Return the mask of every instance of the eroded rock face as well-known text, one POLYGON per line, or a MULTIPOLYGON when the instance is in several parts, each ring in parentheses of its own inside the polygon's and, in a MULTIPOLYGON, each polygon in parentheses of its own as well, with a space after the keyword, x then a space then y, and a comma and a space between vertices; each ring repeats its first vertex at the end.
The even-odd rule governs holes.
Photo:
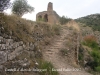
POLYGON ((53 24, 59 23, 59 15, 54 11, 53 10, 53 5, 50 1, 48 4, 47 11, 45 11, 37 13, 36 18, 37 21, 42 21, 47 22, 53 24))

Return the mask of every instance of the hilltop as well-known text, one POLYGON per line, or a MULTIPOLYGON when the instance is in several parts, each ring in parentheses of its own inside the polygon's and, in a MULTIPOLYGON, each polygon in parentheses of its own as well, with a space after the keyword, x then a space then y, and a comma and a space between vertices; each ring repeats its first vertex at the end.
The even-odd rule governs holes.
POLYGON ((83 23, 88 26, 92 27, 93 30, 97 30, 100 31, 100 14, 92 14, 90 15, 76 19, 77 22, 83 23))

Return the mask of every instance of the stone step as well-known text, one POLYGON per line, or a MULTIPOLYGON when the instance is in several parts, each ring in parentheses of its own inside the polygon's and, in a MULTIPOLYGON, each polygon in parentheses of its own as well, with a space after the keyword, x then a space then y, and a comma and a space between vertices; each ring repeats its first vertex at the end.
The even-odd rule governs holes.
POLYGON ((47 51, 52 52, 52 50, 51 49, 47 49, 47 51))
POLYGON ((44 54, 48 57, 51 57, 53 55, 51 54, 44 54))
POLYGON ((54 52, 45 52, 48 54, 54 54, 54 52))
POLYGON ((61 45, 61 42, 56 41, 58 42, 52 44, 51 46, 60 45, 61 45))
POLYGON ((63 44, 56 44, 58 45, 53 45, 53 47, 57 47, 57 48, 63 44))
POLYGON ((60 43, 64 41, 65 40, 57 40, 54 42, 59 43, 60 43))
POLYGON ((60 49, 60 47, 52 47, 49 49, 60 49))
POLYGON ((58 48, 50 48, 45 50, 48 51, 53 52, 54 50, 58 50, 58 48))
POLYGON ((62 44, 62 42, 57 42, 53 45, 51 46, 58 46, 62 44))
POLYGON ((51 47, 47 49, 44 49, 50 51, 51 49, 51 52, 54 48, 53 47, 51 48, 51 47))
POLYGON ((52 47, 56 48, 54 47, 58 48, 59 46, 60 45, 55 45, 52 47))
POLYGON ((51 52, 58 50, 58 48, 54 49, 55 48, 50 49, 52 48, 48 49, 45 50, 51 52))
POLYGON ((60 36, 60 38, 62 38, 66 36, 67 35, 64 35, 60 36))

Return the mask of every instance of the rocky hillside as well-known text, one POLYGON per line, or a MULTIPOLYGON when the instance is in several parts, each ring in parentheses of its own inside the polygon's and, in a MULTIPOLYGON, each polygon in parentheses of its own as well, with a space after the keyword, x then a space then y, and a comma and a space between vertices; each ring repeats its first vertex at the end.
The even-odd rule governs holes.
MULTIPOLYGON (((49 63, 45 61, 44 60, 42 57, 42 48, 45 46, 49 45, 51 40, 55 37, 60 35, 60 26, 58 25, 50 25, 46 23, 39 22, 35 22, 28 20, 23 19, 13 15, 6 15, 2 13, 0 13, 0 75, 11 75, 13 72, 13 75, 20 75, 24 74, 33 75, 33 74, 37 75, 41 75, 41 74, 38 70, 38 72, 34 71, 33 72, 29 72, 25 71, 25 73, 21 72, 22 69, 24 72, 23 68, 28 70, 29 71, 30 68, 32 70, 36 68, 39 69, 43 69, 43 66, 46 66, 44 65, 49 63), (37 64, 41 62, 43 64, 37 64), (15 71, 17 71, 18 69, 18 72, 15 71), (15 67, 15 70, 14 69, 15 67)), ((52 65, 47 65, 50 66, 52 67, 52 65)), ((41 73, 43 74, 45 73, 41 73)))
POLYGON ((76 19, 77 22, 83 23, 87 25, 88 26, 92 27, 93 30, 99 30, 100 32, 100 14, 94 14, 90 15, 76 19))
POLYGON ((95 71, 98 72, 99 70, 99 61, 100 55, 97 53, 99 53, 99 32, 94 32, 90 27, 82 25, 79 25, 82 23, 77 23, 73 20, 72 20, 65 25, 52 25, 47 23, 41 22, 34 22, 29 20, 23 19, 13 15, 6 15, 2 13, 0 13, 0 75, 67 75, 65 74, 72 75, 92 75, 95 71), (91 35, 95 36, 92 43, 94 44, 92 45, 85 40, 84 39, 87 35, 91 35), (93 65, 95 62, 95 60, 98 65, 93 65), (93 72, 92 74, 91 74, 86 71, 93 72), (96 40, 98 40, 96 43, 95 38, 96 36, 96 40), (97 49, 97 50, 95 53, 94 50, 97 49), (90 62, 91 60, 92 64, 91 66, 90 62), (91 47, 94 46, 95 46, 95 48, 91 47), (62 70, 62 71, 59 70, 63 69, 62 70), (96 58, 97 56, 97 60, 96 58))

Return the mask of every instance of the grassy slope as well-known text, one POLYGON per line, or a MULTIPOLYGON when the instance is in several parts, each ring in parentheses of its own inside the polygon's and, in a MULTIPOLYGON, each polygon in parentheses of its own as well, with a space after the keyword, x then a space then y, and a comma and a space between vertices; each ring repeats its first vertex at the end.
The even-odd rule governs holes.
POLYGON ((35 42, 33 41, 37 38, 34 36, 38 35, 35 33, 39 33, 43 38, 49 38, 54 36, 55 35, 59 35, 60 33, 60 26, 59 25, 55 25, 54 27, 54 25, 50 25, 46 23, 40 22, 35 22, 28 20, 20 18, 16 16, 8 15, 0 14, 0 27, 4 27, 4 30, 2 30, 2 34, 4 34, 4 33, 13 37, 13 39, 21 40, 25 42, 35 42))
POLYGON ((0 14, 1 18, 0 21, 1 19, 0 26, 4 27, 4 30, 2 31, 3 35, 4 33, 13 37, 13 39, 17 40, 17 41, 21 40, 25 42, 28 42, 26 41, 31 42, 32 42, 35 40, 31 38, 32 37, 27 35, 31 34, 30 28, 29 28, 31 24, 31 22, 24 19, 22 19, 16 16, 11 16, 0 14))

